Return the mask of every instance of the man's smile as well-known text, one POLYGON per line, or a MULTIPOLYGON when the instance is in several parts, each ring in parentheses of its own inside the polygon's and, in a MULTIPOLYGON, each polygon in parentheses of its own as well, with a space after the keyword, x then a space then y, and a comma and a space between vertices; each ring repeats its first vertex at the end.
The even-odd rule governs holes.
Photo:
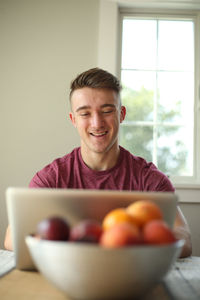
POLYGON ((92 132, 89 134, 95 137, 100 137, 105 136, 108 132, 109 131, 105 131, 101 132, 92 132))

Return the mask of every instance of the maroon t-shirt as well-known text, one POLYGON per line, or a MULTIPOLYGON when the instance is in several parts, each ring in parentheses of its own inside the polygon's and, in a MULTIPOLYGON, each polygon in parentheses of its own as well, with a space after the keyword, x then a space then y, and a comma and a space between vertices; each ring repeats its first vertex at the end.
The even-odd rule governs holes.
POLYGON ((135 156, 120 146, 120 154, 117 163, 113 168, 103 171, 96 171, 89 168, 82 159, 80 148, 76 148, 70 153, 61 158, 55 160, 37 173, 30 182, 29 187, 34 188, 63 188, 86 189, 98 189, 121 190, 155 191, 174 191, 174 187, 166 175, 159 171, 153 163, 148 163, 147 161, 140 157, 135 156))

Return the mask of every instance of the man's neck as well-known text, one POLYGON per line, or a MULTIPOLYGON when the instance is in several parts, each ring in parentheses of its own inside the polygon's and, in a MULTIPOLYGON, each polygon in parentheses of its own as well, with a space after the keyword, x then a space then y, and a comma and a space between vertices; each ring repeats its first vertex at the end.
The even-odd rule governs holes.
POLYGON ((115 166, 117 162, 119 155, 120 151, 119 146, 118 147, 114 147, 108 151, 104 153, 98 153, 85 151, 84 147, 81 147, 81 155, 84 162, 88 167, 94 170, 99 171, 103 171, 111 168, 115 166))

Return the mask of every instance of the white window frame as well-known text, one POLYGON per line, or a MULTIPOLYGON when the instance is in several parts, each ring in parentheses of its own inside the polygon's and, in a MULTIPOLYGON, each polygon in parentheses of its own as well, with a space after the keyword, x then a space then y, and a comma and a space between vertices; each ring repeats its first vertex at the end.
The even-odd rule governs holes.
POLYGON ((167 18, 171 17, 183 19, 194 19, 195 34, 194 32, 195 48, 195 53, 194 57, 195 61, 195 71, 194 94, 194 151, 193 155, 194 163, 194 175, 190 177, 185 176, 177 177, 172 177, 170 178, 177 189, 177 187, 182 188, 189 187, 191 188, 200 187, 200 11, 176 10, 161 9, 157 9, 133 8, 121 7, 123 8, 119 8, 119 42, 118 47, 119 51, 118 56, 118 63, 117 74, 120 78, 121 70, 121 66, 122 32, 122 21, 124 16, 132 16, 144 18, 146 17, 150 18, 151 17, 167 18))

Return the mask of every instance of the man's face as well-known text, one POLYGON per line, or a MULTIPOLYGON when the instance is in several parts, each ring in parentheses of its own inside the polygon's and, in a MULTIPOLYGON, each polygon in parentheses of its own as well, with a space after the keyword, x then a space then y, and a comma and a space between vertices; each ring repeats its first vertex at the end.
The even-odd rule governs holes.
POLYGON ((77 129, 81 139, 81 145, 89 154, 91 151, 97 153, 104 153, 110 150, 114 146, 118 147, 118 140, 119 124, 124 120, 126 111, 125 112, 125 107, 121 106, 120 108, 120 102, 117 94, 115 91, 107 89, 97 89, 85 87, 84 88, 78 89, 73 92, 71 98, 71 103, 72 111, 70 114, 70 118, 73 124, 77 129))

